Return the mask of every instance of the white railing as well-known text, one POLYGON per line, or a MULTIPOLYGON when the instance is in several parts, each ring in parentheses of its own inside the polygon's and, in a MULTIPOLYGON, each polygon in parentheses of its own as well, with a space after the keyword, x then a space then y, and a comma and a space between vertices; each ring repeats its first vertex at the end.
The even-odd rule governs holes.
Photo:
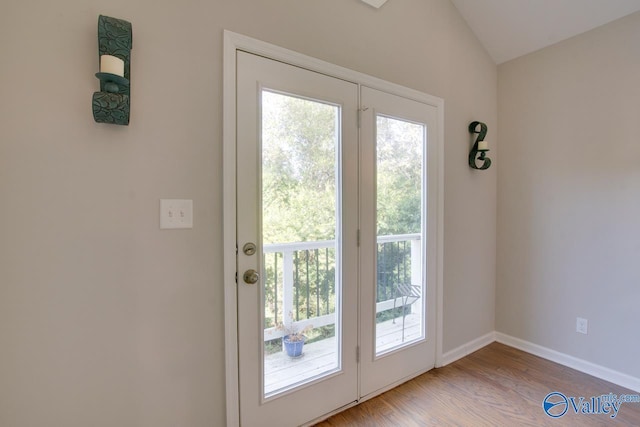
MULTIPOLYGON (((290 316, 296 309, 294 302, 295 294, 295 269, 294 260, 296 252, 336 249, 336 240, 328 241, 301 242, 277 244, 264 244, 263 249, 263 254, 282 254, 281 276, 282 280, 282 307, 278 309, 276 323, 285 325, 286 329, 294 328, 299 331, 310 325, 314 328, 335 324, 335 313, 331 313, 294 321, 290 316)), ((412 285, 420 285, 422 281, 422 262, 420 233, 412 234, 379 236, 376 241, 380 244, 410 242, 410 257, 411 261, 410 280, 412 285)), ((401 298, 391 298, 376 303, 376 313, 402 306, 401 298)), ((264 341, 276 339, 286 335, 284 331, 275 327, 265 328, 264 341)), ((271 286, 278 286, 272 282, 271 286)), ((417 308, 423 304, 416 304, 417 308)), ((307 263, 307 271, 309 267, 307 263)))

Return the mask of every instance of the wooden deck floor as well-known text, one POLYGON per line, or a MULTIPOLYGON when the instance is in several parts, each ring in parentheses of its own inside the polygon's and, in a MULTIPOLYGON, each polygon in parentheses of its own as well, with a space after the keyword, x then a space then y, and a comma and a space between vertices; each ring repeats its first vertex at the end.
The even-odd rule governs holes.
POLYGON ((452 426, 472 427, 527 426, 640 426, 640 403, 623 403, 616 417, 612 419, 609 415, 595 415, 577 414, 571 408, 561 418, 551 418, 543 411, 542 403, 546 395, 557 390, 567 396, 589 398, 610 393, 636 395, 640 394, 549 361, 497 343, 494 343, 446 367, 433 370, 379 396, 336 415, 316 425, 320 427, 355 426, 397 427, 452 426))
MULTIPOLYGON (((265 395, 269 396, 276 391, 286 389, 293 385, 309 381, 338 369, 337 350, 335 337, 304 345, 302 357, 291 359, 283 352, 278 352, 265 357, 265 395)), ((395 322, 391 320, 377 324, 377 352, 384 352, 402 344, 402 317, 398 317, 395 322)), ((405 319, 404 332, 404 343, 409 342, 421 336, 421 329, 418 316, 414 314, 408 314, 405 319)))

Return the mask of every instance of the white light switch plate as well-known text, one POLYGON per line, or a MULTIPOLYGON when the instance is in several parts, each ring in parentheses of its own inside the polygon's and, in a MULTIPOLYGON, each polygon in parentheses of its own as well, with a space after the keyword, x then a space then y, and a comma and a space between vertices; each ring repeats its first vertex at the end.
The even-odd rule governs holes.
POLYGON ((193 228, 193 200, 177 199, 160 199, 160 229, 172 229, 193 228))

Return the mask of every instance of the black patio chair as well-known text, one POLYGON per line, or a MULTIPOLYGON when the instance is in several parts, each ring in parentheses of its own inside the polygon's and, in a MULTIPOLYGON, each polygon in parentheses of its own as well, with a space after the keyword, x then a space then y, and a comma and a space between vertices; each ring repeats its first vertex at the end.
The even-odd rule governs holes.
POLYGON ((420 294, 421 290, 419 286, 412 285, 409 283, 395 283, 395 290, 394 307, 393 311, 394 315, 392 323, 396 324, 395 323, 396 315, 396 303, 399 298, 402 304, 402 343, 405 339, 405 325, 406 309, 407 305, 411 305, 421 298, 420 294))

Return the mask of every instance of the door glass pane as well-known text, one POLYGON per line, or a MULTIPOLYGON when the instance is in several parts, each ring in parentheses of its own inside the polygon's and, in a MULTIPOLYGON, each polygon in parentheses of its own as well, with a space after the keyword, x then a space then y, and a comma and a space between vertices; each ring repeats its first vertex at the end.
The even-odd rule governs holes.
POLYGON ((340 277, 339 254, 340 178, 339 169, 340 137, 340 108, 335 105, 265 90, 262 93, 262 175, 262 213, 264 330, 263 337, 264 394, 267 398, 314 380, 340 369, 340 277))
POLYGON ((376 175, 377 185, 376 196, 377 248, 376 327, 376 355, 382 354, 424 338, 423 263, 422 249, 423 245, 424 167, 424 150, 426 138, 426 127, 422 124, 413 123, 394 118, 378 115, 376 119, 376 175))

